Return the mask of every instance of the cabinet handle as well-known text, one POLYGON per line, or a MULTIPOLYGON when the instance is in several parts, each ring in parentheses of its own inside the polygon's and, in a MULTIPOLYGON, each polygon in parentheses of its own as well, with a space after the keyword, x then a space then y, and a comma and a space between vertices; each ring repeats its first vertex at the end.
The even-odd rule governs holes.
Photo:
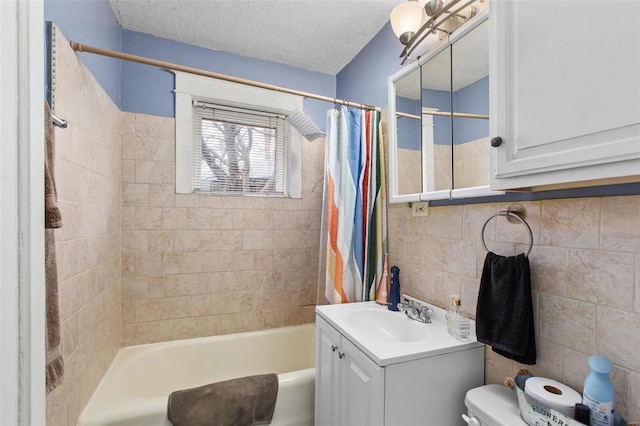
POLYGON ((338 348, 338 346, 336 345, 331 345, 331 348, 334 353, 338 348))
POLYGON ((342 352, 338 352, 338 355, 340 359, 344 358, 346 355, 346 354, 342 352))
POLYGON ((499 147, 503 143, 503 139, 499 136, 492 138, 490 142, 492 147, 499 147))

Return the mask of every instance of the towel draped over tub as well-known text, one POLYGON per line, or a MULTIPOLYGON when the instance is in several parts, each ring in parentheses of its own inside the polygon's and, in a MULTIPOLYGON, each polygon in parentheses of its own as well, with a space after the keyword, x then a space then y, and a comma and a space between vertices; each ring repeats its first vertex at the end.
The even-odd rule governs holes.
POLYGON ((214 383, 195 388, 176 391, 170 394, 168 400, 168 418, 174 426, 251 426, 271 423, 275 407, 279 383, 277 374, 272 373, 245 377, 214 383))

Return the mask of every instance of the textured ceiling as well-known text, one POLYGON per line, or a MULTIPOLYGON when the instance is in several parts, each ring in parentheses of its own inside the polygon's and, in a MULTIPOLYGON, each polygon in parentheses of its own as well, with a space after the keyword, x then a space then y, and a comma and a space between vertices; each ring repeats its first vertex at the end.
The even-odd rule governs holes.
POLYGON ((268 60, 301 68, 336 75, 371 40, 388 21, 391 10, 402 0, 177 0, 110 0, 111 6, 122 28, 190 44, 249 57, 268 60))

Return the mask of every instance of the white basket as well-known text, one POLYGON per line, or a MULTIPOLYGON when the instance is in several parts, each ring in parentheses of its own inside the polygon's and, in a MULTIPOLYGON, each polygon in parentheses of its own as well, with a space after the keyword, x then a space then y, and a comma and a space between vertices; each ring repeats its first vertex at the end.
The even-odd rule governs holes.
POLYGON ((585 425, 571 418, 567 417, 563 414, 546 406, 546 405, 527 394, 517 386, 515 386, 522 419, 530 426, 538 426, 542 425, 547 426, 583 426, 585 425))

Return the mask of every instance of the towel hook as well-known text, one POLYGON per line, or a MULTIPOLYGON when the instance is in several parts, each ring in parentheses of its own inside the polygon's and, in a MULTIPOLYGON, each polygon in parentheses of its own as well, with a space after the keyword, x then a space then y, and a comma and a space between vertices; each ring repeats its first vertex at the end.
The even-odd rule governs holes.
POLYGON ((487 247, 484 236, 485 229, 488 223, 494 218, 500 216, 504 216, 511 222, 517 223, 513 219, 518 221, 523 224, 527 231, 529 236, 529 245, 528 249, 525 254, 525 257, 528 257, 532 249, 533 245, 533 235, 530 227, 523 217, 524 213, 511 208, 505 211, 500 211, 492 215, 487 219, 482 228, 481 233, 481 241, 484 248, 487 252, 491 251, 487 247))

